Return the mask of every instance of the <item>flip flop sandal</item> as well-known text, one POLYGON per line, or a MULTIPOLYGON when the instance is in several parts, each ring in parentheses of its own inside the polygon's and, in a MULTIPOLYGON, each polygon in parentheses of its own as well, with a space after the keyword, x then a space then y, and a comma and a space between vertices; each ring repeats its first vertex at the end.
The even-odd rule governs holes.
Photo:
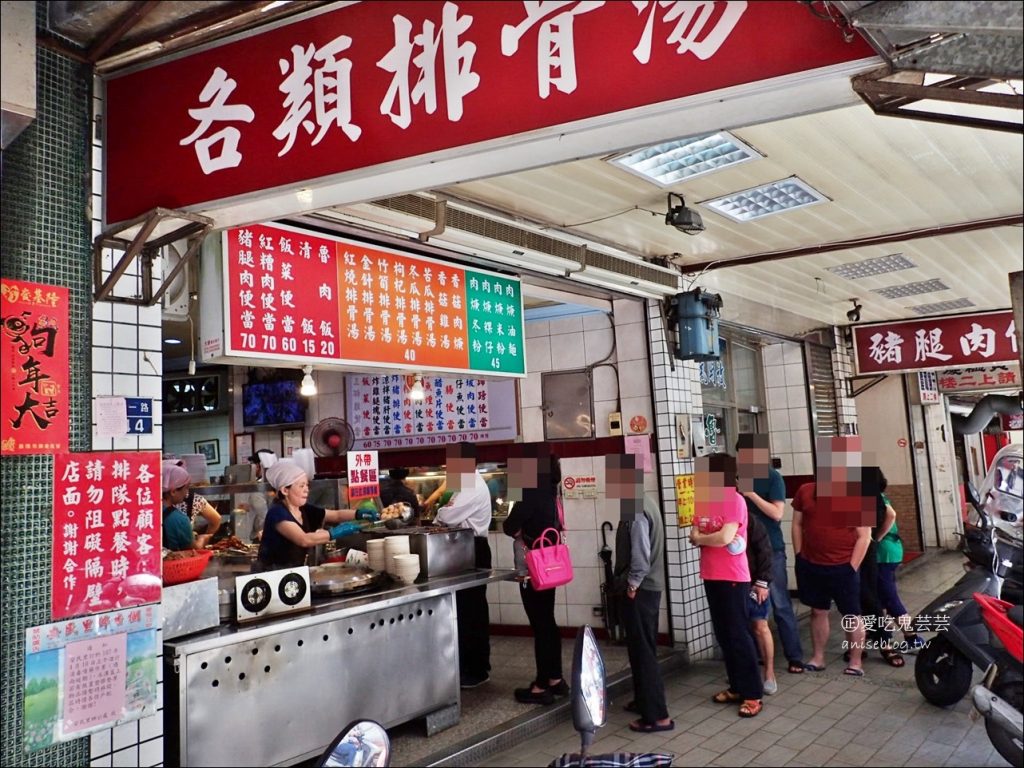
POLYGON ((738 711, 739 717, 749 718, 757 716, 761 711, 763 707, 763 702, 760 700, 744 700, 738 711))
POLYGON ((805 665, 801 662, 790 662, 788 666, 788 673, 793 674, 802 674, 805 670, 805 665))
POLYGON ((862 669, 858 669, 850 667, 847 667, 843 672, 844 675, 856 677, 864 677, 864 672, 862 669))
POLYGON ((890 666, 898 668, 905 666, 905 661, 902 653, 898 650, 891 648, 884 648, 879 650, 882 657, 890 666))
POLYGON ((649 723, 642 720, 637 720, 629 724, 630 730, 642 733, 650 733, 674 730, 675 726, 674 720, 670 720, 669 724, 660 725, 656 723, 649 723))
POLYGON ((723 704, 735 703, 743 701, 742 696, 729 690, 725 690, 718 693, 712 697, 712 701, 716 703, 723 704))
POLYGON ((825 670, 825 665, 818 665, 811 663, 804 664, 804 670, 812 672, 821 672, 825 670))

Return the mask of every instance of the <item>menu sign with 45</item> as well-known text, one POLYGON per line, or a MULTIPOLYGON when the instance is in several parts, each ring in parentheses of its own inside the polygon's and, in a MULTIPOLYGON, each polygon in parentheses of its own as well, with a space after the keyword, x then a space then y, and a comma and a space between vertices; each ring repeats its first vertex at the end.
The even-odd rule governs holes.
POLYGON ((262 224, 228 230, 224 233, 225 283, 225 349, 227 356, 357 365, 361 367, 482 373, 500 376, 526 376, 520 280, 327 235, 316 234, 289 227, 262 224))

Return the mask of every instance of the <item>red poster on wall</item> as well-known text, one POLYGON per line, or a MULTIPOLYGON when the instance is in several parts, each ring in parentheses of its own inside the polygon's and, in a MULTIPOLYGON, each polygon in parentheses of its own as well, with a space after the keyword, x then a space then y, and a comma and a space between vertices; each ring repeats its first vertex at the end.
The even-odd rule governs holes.
POLYGON ((5 279, 0 282, 0 314, 3 332, 0 342, 0 365, 3 371, 0 440, 0 453, 5 455, 46 454, 67 450, 69 435, 69 293, 67 288, 5 279))
POLYGON ((92 453, 61 453, 54 456, 52 590, 51 617, 55 619, 112 610, 161 600, 160 452, 96 452, 92 453))

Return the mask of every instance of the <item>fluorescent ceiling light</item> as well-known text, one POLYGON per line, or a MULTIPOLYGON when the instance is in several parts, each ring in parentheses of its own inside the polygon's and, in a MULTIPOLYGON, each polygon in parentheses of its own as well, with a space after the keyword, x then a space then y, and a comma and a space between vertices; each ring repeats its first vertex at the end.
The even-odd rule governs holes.
POLYGON ((915 306, 908 308, 920 315, 926 315, 942 313, 975 306, 974 302, 968 299, 963 298, 953 300, 920 305, 915 306))
POLYGON ((939 279, 930 280, 907 283, 899 285, 895 285, 879 289, 873 289, 873 292, 889 299, 894 299, 945 290, 949 290, 949 287, 939 279))
POLYGON ((762 155, 728 132, 722 131, 715 133, 689 137, 659 144, 610 158, 609 162, 665 188, 723 168, 763 157, 762 155))
POLYGON ((767 216, 790 211, 829 201, 830 200, 798 177, 794 176, 754 188, 703 202, 702 204, 720 214, 738 222, 746 222, 762 218, 767 216))
POLYGON ((409 396, 410 400, 416 402, 423 401, 426 395, 422 380, 422 376, 416 376, 413 384, 410 389, 409 396))
POLYGON ((164 340, 164 344, 173 345, 179 345, 183 343, 181 339, 176 337, 169 337, 164 340))
POLYGON ((826 268, 829 272, 846 279, 855 280, 870 276, 893 272, 918 266, 900 253, 888 255, 826 268))

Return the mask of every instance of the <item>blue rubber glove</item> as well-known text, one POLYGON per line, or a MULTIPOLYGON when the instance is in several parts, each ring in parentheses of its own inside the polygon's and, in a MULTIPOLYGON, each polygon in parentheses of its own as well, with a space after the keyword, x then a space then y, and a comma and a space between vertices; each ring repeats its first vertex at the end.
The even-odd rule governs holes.
POLYGON ((373 509, 364 507, 356 510, 355 515, 356 520, 378 521, 380 517, 380 513, 374 508, 373 509))
POLYGON ((342 537, 348 536, 358 532, 361 530, 361 526, 354 522, 350 521, 338 524, 329 530, 330 537, 332 541, 336 540, 342 537))

